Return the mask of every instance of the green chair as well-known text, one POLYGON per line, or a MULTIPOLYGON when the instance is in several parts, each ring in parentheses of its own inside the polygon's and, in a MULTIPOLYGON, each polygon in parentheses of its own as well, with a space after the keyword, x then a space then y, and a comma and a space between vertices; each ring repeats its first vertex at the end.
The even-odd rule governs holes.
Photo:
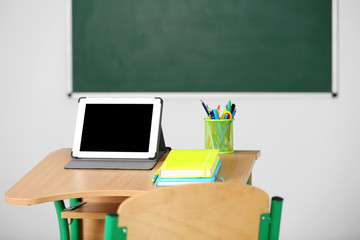
POLYGON ((273 196, 270 209, 269 204, 269 198, 267 193, 253 186, 229 183, 203 183, 161 188, 134 196, 123 202, 118 209, 117 213, 110 213, 106 216, 105 231, 105 240, 126 239, 197 239, 267 239, 275 240, 279 238, 280 223, 283 198, 273 196))

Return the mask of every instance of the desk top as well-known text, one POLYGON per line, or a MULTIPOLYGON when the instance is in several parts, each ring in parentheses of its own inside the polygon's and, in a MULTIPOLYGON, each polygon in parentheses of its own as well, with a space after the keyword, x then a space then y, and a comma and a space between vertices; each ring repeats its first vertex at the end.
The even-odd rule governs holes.
MULTIPOLYGON (((62 149, 51 153, 47 156, 12 187, 5 194, 5 201, 11 204, 28 205, 73 198, 92 197, 123 196, 132 196, 149 190, 156 189, 155 184, 150 181, 155 173, 165 159, 167 154, 161 158, 152 170, 90 170, 64 169, 64 167, 71 159, 71 149, 62 149)), ((232 182, 245 184, 250 174, 255 161, 260 155, 260 151, 236 151, 231 154, 221 154, 222 165, 219 174, 226 182, 232 182)))

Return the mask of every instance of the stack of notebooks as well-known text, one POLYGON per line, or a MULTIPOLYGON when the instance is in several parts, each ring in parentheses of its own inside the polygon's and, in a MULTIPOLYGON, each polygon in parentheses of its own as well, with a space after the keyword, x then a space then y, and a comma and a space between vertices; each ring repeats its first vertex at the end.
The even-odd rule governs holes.
POLYGON ((219 149, 207 149, 205 150, 171 150, 161 167, 159 168, 158 173, 159 176, 156 178, 155 185, 158 186, 173 186, 185 184, 195 183, 214 182, 218 174, 221 165, 221 161, 219 158, 219 149))

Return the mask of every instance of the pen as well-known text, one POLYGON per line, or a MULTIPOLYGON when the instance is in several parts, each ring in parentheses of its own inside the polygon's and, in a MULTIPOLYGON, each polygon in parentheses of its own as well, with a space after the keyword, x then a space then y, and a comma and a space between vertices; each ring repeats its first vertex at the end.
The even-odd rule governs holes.
POLYGON ((231 112, 233 112, 235 108, 235 104, 233 103, 231 106, 231 112))
POLYGON ((153 184, 154 183, 158 177, 159 175, 159 170, 160 169, 156 170, 154 177, 152 179, 153 184))
POLYGON ((203 101, 201 100, 202 105, 205 110, 207 115, 209 116, 209 113, 203 101))
POLYGON ((232 118, 234 118, 236 111, 236 109, 234 109, 232 113, 232 118))
POLYGON ((219 119, 219 117, 218 110, 216 109, 214 109, 213 112, 215 119, 219 119))

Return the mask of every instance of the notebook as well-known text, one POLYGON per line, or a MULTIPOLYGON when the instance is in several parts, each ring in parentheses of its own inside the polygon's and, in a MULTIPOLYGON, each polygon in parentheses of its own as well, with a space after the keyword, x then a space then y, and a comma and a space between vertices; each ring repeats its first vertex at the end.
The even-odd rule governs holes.
POLYGON ((214 182, 216 179, 218 175, 221 165, 221 160, 219 159, 215 170, 213 175, 211 177, 201 178, 164 178, 158 177, 156 180, 155 185, 159 187, 166 186, 174 186, 186 184, 199 183, 214 182))
POLYGON ((174 150, 170 151, 170 152, 162 165, 159 170, 160 172, 159 177, 166 178, 181 178, 192 177, 190 178, 199 177, 211 177, 215 169, 219 155, 219 149, 204 149, 200 150, 196 149, 192 149, 190 150, 174 150))

